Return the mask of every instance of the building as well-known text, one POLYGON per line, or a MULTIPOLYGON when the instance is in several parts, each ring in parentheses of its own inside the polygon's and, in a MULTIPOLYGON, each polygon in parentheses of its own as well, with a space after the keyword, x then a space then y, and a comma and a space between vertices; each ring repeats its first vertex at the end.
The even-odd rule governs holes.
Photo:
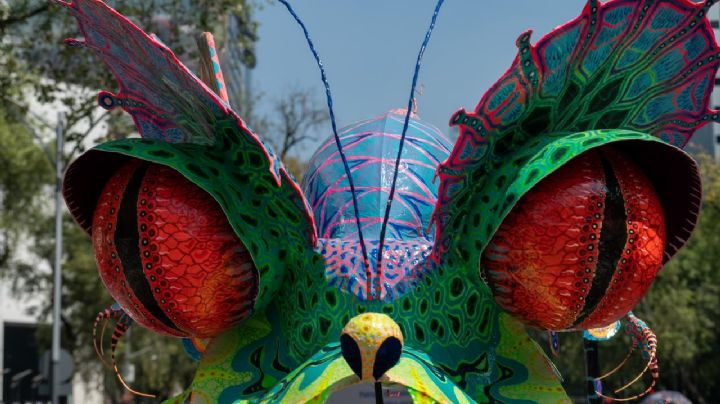
POLYGON ((0 403, 11 403, 23 398, 34 399, 40 399, 44 398, 34 394, 32 387, 33 381, 39 374, 39 357, 34 349, 26 344, 30 340, 34 340, 34 332, 37 326, 35 318, 27 314, 26 308, 34 303, 24 302, 12 296, 9 282, 0 282, 0 366, 2 377, 0 381, 0 403), (19 351, 31 351, 24 355, 15 355, 19 351))
MULTIPOLYGON (((720 123, 711 123, 697 131, 687 148, 690 153, 696 156, 698 153, 703 152, 714 158, 715 160, 720 162, 720 123)), ((709 16, 716 38, 720 38, 720 8, 714 6, 709 12, 709 16)), ((715 89, 712 95, 710 106, 714 109, 720 109, 720 75, 717 75, 714 82, 715 89)))

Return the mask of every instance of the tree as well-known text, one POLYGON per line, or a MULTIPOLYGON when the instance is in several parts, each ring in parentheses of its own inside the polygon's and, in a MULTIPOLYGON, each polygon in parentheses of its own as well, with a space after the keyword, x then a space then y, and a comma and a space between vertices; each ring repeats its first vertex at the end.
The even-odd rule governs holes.
POLYGON ((323 103, 319 103, 310 91, 295 87, 290 90, 287 95, 276 101, 275 106, 278 120, 271 124, 270 128, 276 135, 278 151, 281 160, 285 160, 290 151, 304 142, 316 140, 311 131, 318 128, 322 124, 329 120, 328 112, 323 103))
MULTIPOLYGON (((26 108, 29 96, 43 103, 60 102, 65 106, 68 132, 66 142, 72 147, 67 159, 71 159, 87 145, 86 136, 106 118, 129 121, 124 114, 99 113, 96 104, 96 89, 116 89, 115 84, 108 69, 90 52, 79 51, 63 45, 63 39, 80 35, 73 17, 59 6, 55 6, 43 0, 3 0, 0 4, 0 73, 0 105, 26 108)), ((255 65, 254 43, 256 39, 256 23, 251 19, 253 5, 247 0, 194 1, 128 0, 107 2, 148 32, 154 32, 184 60, 190 68, 196 70, 198 57, 192 36, 183 33, 209 31, 214 32, 219 44, 242 51, 235 53, 244 65, 251 67, 255 65), (226 35, 229 20, 243 28, 233 31, 233 36, 226 35)), ((114 124, 115 128, 130 129, 132 125, 114 124)), ((129 133, 113 133, 115 138, 129 133)))
POLYGON ((15 224, 22 223, 31 223, 41 215, 44 200, 37 198, 37 196, 50 179, 50 163, 40 149, 35 145, 29 132, 19 123, 10 124, 6 118, 4 112, 0 108, 0 277, 8 275, 4 269, 10 260, 20 238, 27 233, 25 229, 15 224))
POLYGON ((662 367, 662 382, 665 387, 680 391, 697 403, 713 403, 720 388, 720 350, 718 346, 720 336, 720 165, 705 155, 699 158, 704 188, 703 204, 698 225, 689 243, 660 273, 651 291, 638 308, 638 314, 644 315, 659 337, 659 360, 662 367))

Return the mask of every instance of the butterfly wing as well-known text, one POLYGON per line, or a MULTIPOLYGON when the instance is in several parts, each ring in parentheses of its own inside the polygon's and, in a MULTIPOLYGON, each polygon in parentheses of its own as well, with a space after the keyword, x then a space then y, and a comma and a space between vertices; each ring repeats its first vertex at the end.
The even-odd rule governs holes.
POLYGON ((526 31, 517 39, 518 55, 509 69, 482 98, 473 112, 458 111, 452 121, 496 142, 512 133, 516 137, 535 137, 541 134, 561 131, 578 132, 595 129, 621 128, 652 134, 680 147, 686 144, 695 130, 718 115, 708 107, 720 50, 709 22, 704 16, 715 0, 698 3, 682 0, 644 1, 615 0, 605 4, 590 0, 579 17, 555 29, 534 45, 530 43, 532 31, 526 31))
POLYGON ((100 106, 107 109, 120 107, 131 114, 141 135, 145 138, 177 143, 216 144, 221 133, 215 131, 220 121, 233 121, 242 126, 242 122, 226 104, 183 64, 170 49, 160 42, 158 38, 147 34, 128 19, 101 1, 95 0, 80 0, 71 2, 62 2, 76 19, 84 38, 80 40, 72 39, 65 41, 72 46, 84 46, 94 51, 112 72, 119 85, 118 93, 101 92, 98 98, 100 106))
MULTIPOLYGON (((533 46, 530 41, 531 31, 524 32, 517 41, 518 54, 508 71, 492 86, 472 112, 458 111, 450 121, 459 127, 459 137, 449 158, 439 168, 440 187, 434 218, 437 231, 435 253, 439 259, 476 261, 506 214, 523 194, 544 177, 572 158, 594 147, 628 140, 649 144, 658 139, 676 146, 684 146, 697 128, 718 118, 718 113, 708 107, 720 53, 710 23, 705 17, 714 0, 697 3, 685 0, 642 1, 614 0, 605 4, 590 0, 577 18, 555 29, 533 46)), ((676 215, 668 226, 671 243, 666 250, 666 261, 685 243, 696 220, 700 194, 699 179, 694 164, 688 157, 654 144, 646 149, 638 147, 635 153, 638 159, 648 159, 651 150, 656 161, 667 157, 666 166, 651 168, 657 190, 676 215), (672 195, 679 193, 689 196, 684 203, 672 195)))

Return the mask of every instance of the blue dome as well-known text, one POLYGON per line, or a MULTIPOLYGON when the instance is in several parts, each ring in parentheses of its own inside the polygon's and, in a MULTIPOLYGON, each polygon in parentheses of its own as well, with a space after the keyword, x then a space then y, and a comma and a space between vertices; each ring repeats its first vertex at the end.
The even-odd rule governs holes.
MULTIPOLYGON (((394 110, 373 119, 356 123, 340 130, 339 134, 351 171, 356 191, 364 237, 368 240, 378 239, 385 209, 391 186, 405 115, 405 110, 394 110)), ((437 198, 438 183, 432 184, 437 166, 448 157, 451 147, 449 140, 434 126, 411 117, 400 164, 395 197, 392 207, 387 233, 387 239, 408 240, 419 238, 430 240, 435 236, 427 229, 437 198)), ((312 158, 303 182, 303 188, 313 211, 320 238, 358 239, 349 183, 333 135, 321 145, 312 158)))

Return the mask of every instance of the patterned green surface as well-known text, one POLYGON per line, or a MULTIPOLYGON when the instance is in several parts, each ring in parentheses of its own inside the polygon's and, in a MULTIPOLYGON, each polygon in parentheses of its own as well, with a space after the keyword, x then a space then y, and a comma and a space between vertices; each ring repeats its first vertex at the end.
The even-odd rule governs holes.
MULTIPOLYGON (((430 379, 402 377, 402 372, 389 372, 396 381, 431 397, 436 389, 443 389, 443 383, 437 384, 438 380, 444 380, 462 390, 461 394, 452 389, 452 394, 467 395, 481 402, 489 399, 490 395, 505 402, 520 402, 541 392, 554 401, 564 401, 566 396, 551 368, 551 364, 539 348, 525 333, 522 325, 502 312, 494 302, 487 288, 477 277, 468 281, 464 269, 442 270, 424 278, 413 294, 391 303, 358 304, 355 298, 326 286, 322 265, 288 272, 284 286, 264 314, 259 313, 252 320, 268 325, 267 333, 254 333, 249 339, 242 325, 212 342, 206 355, 200 363, 199 374, 220 374, 233 373, 251 376, 241 383, 225 380, 196 378, 192 387, 193 399, 209 395, 224 403, 244 397, 252 401, 261 399, 281 380, 330 344, 337 344, 341 330, 347 321, 358 313, 369 311, 387 313, 396 321, 404 333, 406 350, 403 359, 414 352, 420 373, 429 372, 430 379)), ((304 397, 307 392, 297 384, 285 393, 289 397, 304 397)), ((331 377, 331 373, 322 374, 315 371, 301 375, 306 381, 315 377, 331 377)))
MULTIPOLYGON (((591 149, 618 142, 638 141, 651 142, 661 146, 669 155, 683 152, 650 135, 627 130, 594 130, 571 134, 565 133, 551 134, 540 137, 520 148, 515 148, 502 159, 487 160, 470 174, 471 180, 464 183, 463 194, 468 196, 451 202, 466 213, 457 215, 448 221, 447 226, 461 230, 452 234, 451 243, 457 247, 443 258, 448 265, 453 265, 457 262, 479 262, 480 255, 505 217, 520 198, 541 180, 573 158, 591 149)), ((471 272, 477 272, 477 267, 470 267, 471 272)), ((688 158, 687 164, 693 164, 688 158)))

